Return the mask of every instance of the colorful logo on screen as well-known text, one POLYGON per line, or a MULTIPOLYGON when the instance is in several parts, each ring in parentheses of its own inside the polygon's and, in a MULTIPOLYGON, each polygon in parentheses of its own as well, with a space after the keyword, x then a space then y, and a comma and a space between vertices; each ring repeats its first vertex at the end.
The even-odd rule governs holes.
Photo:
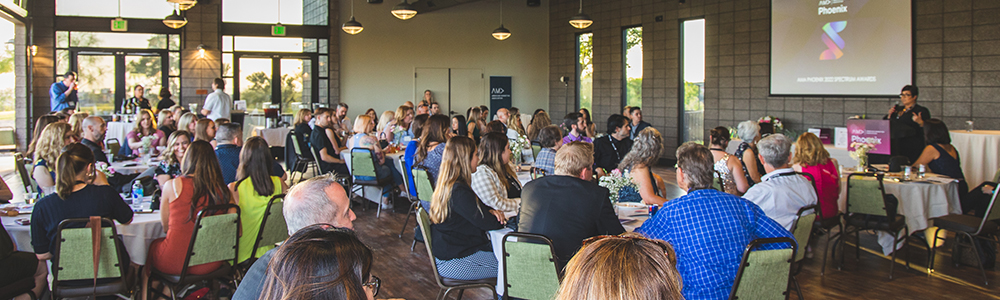
POLYGON ((819 59, 822 60, 835 60, 841 58, 843 54, 842 50, 845 46, 844 40, 837 34, 845 29, 847 21, 838 21, 836 22, 830 22, 824 25, 822 28, 825 33, 822 37, 822 41, 827 45, 828 49, 822 52, 819 59))

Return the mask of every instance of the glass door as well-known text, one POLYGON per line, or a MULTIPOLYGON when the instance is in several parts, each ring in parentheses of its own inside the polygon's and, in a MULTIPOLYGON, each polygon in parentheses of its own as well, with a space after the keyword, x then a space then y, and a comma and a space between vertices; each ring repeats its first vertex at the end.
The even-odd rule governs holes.
POLYGON ((116 74, 116 56, 110 53, 100 54, 85 54, 81 53, 76 58, 77 65, 75 69, 78 70, 78 94, 79 102, 77 107, 77 111, 87 112, 93 115, 110 115, 115 111, 116 79, 112 74, 116 74))
POLYGON ((281 83, 281 105, 283 114, 293 114, 301 108, 303 108, 302 103, 312 103, 312 102, 311 59, 289 58, 282 58, 280 61, 281 83))
POLYGON ((235 99, 247 101, 247 113, 262 113, 265 104, 272 104, 272 58, 241 57, 238 61, 238 88, 239 94, 235 95, 235 99))
POLYGON ((159 92, 163 85, 163 62, 167 60, 155 53, 143 53, 137 54, 129 53, 124 56, 125 68, 125 76, 126 98, 134 97, 133 93, 135 85, 142 85, 144 88, 144 98, 148 99, 152 107, 156 107, 159 92))
POLYGON ((705 135, 704 122, 704 106, 705 68, 705 19, 697 19, 682 22, 682 57, 681 64, 684 88, 682 94, 681 105, 683 109, 680 127, 681 129, 682 142, 695 141, 706 144, 703 139, 705 135))

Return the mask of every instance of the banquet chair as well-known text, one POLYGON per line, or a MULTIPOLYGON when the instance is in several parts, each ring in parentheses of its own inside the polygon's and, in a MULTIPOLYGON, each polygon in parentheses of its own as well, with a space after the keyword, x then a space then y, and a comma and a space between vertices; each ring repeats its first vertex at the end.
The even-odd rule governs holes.
MULTIPOLYGON (((808 246, 811 239, 812 231, 818 214, 817 213, 820 209, 818 203, 800 208, 796 214, 796 218, 793 223, 790 231, 799 245, 808 246)), ((802 294, 801 289, 796 277, 801 272, 803 265, 802 260, 805 258, 806 248, 802 247, 803 251, 796 251, 793 263, 793 272, 791 276, 791 281, 794 285, 797 293, 800 299, 804 299, 802 294)))
POLYGON ((30 169, 31 164, 24 158, 22 153, 18 152, 19 153, 15 153, 15 167, 24 189, 26 194, 34 193, 38 192, 37 188, 38 186, 28 170, 30 169))
POLYGON ((214 295, 218 292, 218 282, 234 282, 232 289, 237 287, 231 276, 234 269, 229 263, 236 260, 238 255, 238 243, 240 223, 239 206, 232 204, 209 206, 199 211, 197 217, 183 266, 180 274, 168 274, 158 270, 153 265, 145 266, 151 270, 150 285, 154 278, 166 286, 171 295, 165 295, 151 288, 149 290, 156 294, 153 299, 164 298, 177 299, 179 293, 186 286, 205 281, 210 282, 212 287, 210 293, 214 295), (223 261, 222 267, 208 274, 198 275, 188 274, 188 269, 193 266, 219 261, 223 261), (209 212, 227 211, 233 209, 236 213, 226 213, 215 215, 209 215, 209 212))
POLYGON ((751 241, 744 252, 731 292, 729 299, 788 299, 788 289, 791 278, 791 266, 798 246, 793 239, 785 237, 777 238, 764 238, 751 241), (752 250, 759 246, 773 243, 790 243, 790 248, 770 250, 752 250))
MULTIPOLYGON (((305 156, 300 146, 301 141, 299 141, 299 137, 295 134, 294 130, 289 132, 291 136, 294 153, 296 157, 295 163, 292 169, 293 175, 289 177, 294 176, 294 172, 302 168, 299 180, 301 181, 304 176, 305 172, 309 169, 310 165, 313 167, 313 177, 317 176, 317 171, 319 168, 318 164, 315 159, 305 156)), ((291 178, 289 178, 292 183, 297 182, 291 178)))
MULTIPOLYGON (((33 300, 37 298, 36 297, 32 290, 35 286, 35 280, 33 276, 28 276, 24 278, 11 283, 4 286, 0 286, 0 299, 9 299, 26 294, 33 300)), ((0 261, 10 258, 15 260, 16 258, 10 257, 18 252, 14 244, 12 239, 8 234, 4 226, 0 223, 0 261)), ((30 257, 35 257, 35 253, 25 252, 21 252, 15 255, 19 256, 24 255, 30 257)))
MULTIPOLYGON (((984 285, 989 285, 979 252, 993 251, 982 249, 977 240, 981 240, 996 243, 996 234, 999 228, 995 221, 1000 219, 1000 205, 997 205, 996 200, 999 193, 994 192, 987 210, 983 218, 961 214, 952 214, 932 219, 934 224, 937 228, 934 235, 934 241, 929 243, 935 245, 938 239, 944 239, 944 237, 939 237, 938 234, 941 230, 953 231, 956 235, 955 251, 952 252, 953 263, 955 260, 955 255, 958 251, 960 247, 970 247, 975 258, 984 280, 984 285), (965 237, 967 242, 958 239, 959 235, 965 237)), ((928 265, 929 273, 933 271, 934 261, 937 247, 932 247, 928 265)))
POLYGON ((512 297, 524 299, 553 299, 560 285, 560 271, 556 264, 556 257, 551 240, 543 235, 537 234, 510 232, 503 237, 502 250, 502 265, 504 277, 504 296, 506 300, 512 297))
POLYGON ((542 147, 540 143, 536 141, 532 141, 531 143, 531 147, 532 153, 534 159, 537 159, 537 155, 539 154, 542 147))
POLYGON ((129 256, 118 234, 114 222, 107 218, 100 218, 99 226, 107 226, 94 231, 93 227, 83 228, 79 226, 88 223, 90 218, 73 218, 61 221, 58 226, 56 239, 52 249, 51 267, 53 279, 51 289, 53 299, 94 296, 114 296, 125 298, 135 282, 134 274, 129 274, 130 264, 129 256), (98 242, 93 239, 95 232, 99 233, 98 242), (97 267, 93 265, 97 260, 97 267))
MULTIPOLYGON (((426 168, 415 164, 412 169, 412 173, 414 177, 414 182, 416 187, 418 202, 418 206, 421 201, 431 202, 433 193, 433 184, 430 178, 430 176, 426 168)), ((418 239, 415 239, 411 244, 411 252, 412 252, 418 239)), ((403 223, 409 222, 407 218, 403 223)), ((419 226, 414 229, 419 230, 419 226)), ((415 209, 413 213, 417 213, 415 209)))
MULTIPOLYGON (((363 148, 353 148, 351 151, 351 161, 350 170, 353 181, 353 185, 357 186, 361 186, 362 198, 367 199, 364 186, 372 186, 380 188, 393 185, 393 180, 392 176, 380 176, 378 169, 375 155, 371 149, 363 148)), ((377 219, 380 215, 382 205, 378 205, 378 209, 376 215, 377 219)))
POLYGON ((262 221, 255 240, 247 266, 252 265, 257 257, 257 252, 259 248, 268 245, 274 245, 283 241, 289 237, 287 225, 283 215, 283 200, 286 194, 279 194, 274 196, 269 200, 263 215, 262 221))
MULTIPOLYGON (((110 138, 105 141, 106 147, 113 155, 118 156, 121 148, 121 144, 117 138, 110 138)), ((109 161, 110 164, 113 161, 109 161)))
MULTIPOLYGON (((401 238, 404 232, 408 222, 410 215, 414 213, 416 208, 420 203, 417 195, 413 195, 415 188, 416 183, 411 189, 410 183, 412 178, 412 172, 404 172, 406 171, 402 172, 403 177, 404 188, 406 189, 407 195, 406 199, 410 201, 410 205, 407 211, 407 214, 398 237, 401 238)), ((396 161, 398 169, 402 170, 406 170, 405 164, 406 164, 405 160, 401 158, 396 161)))
MULTIPOLYGON (((826 235, 827 239, 826 247, 824 251, 821 272, 821 276, 825 274, 825 270, 827 259, 829 256, 829 249, 834 246, 830 241, 840 242, 839 238, 844 231, 843 224, 841 221, 841 216, 838 209, 836 216, 830 216, 830 217, 823 215, 822 209, 817 204, 817 208, 815 210, 816 215, 812 227, 826 235), (836 227, 840 229, 835 234, 832 229, 836 227)), ((812 184, 817 195, 817 201, 819 198, 818 190, 816 186, 816 182, 812 174, 801 172, 796 172, 796 173, 809 179, 812 184)), ((838 265, 838 271, 841 266, 838 265)))
MULTIPOLYGON (((883 181, 883 175, 868 173, 853 173, 848 176, 846 219, 848 227, 841 238, 845 239, 853 232, 855 236, 856 259, 860 257, 860 231, 867 230, 884 231, 893 236, 893 246, 898 245, 901 240, 906 241, 909 237, 909 230, 904 216, 897 213, 897 203, 893 203, 894 197, 885 193, 883 181), (905 234, 900 235, 901 229, 905 234)), ((893 249, 890 267, 889 279, 892 279, 896 255, 899 249, 893 249)), ((843 260, 845 250, 841 251, 841 265, 843 260)), ((908 243, 904 242, 903 247, 909 251, 908 243)), ((909 269, 909 261, 905 259, 907 269, 909 269)))
POLYGON ((417 220, 423 236, 432 271, 434 275, 435 281, 439 287, 439 292, 436 298, 438 300, 446 299, 447 295, 454 290, 459 290, 458 300, 462 299, 463 294, 465 289, 476 288, 488 288, 492 293, 492 295, 496 295, 495 284, 496 286, 496 278, 490 278, 479 280, 461 280, 442 277, 438 271, 433 250, 430 229, 431 231, 431 222, 428 214, 421 206, 417 211, 417 220))

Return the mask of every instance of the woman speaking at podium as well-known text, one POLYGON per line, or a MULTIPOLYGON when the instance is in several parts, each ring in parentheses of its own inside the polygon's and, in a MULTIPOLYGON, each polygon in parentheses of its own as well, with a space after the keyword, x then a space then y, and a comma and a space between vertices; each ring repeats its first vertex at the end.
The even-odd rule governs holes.
POLYGON ((925 145, 922 126, 925 120, 931 119, 931 115, 927 108, 917 104, 917 100, 919 93, 918 87, 911 85, 905 85, 900 92, 900 103, 889 108, 888 114, 882 118, 902 126, 891 126, 893 132, 891 134, 891 151, 892 155, 900 155, 908 157, 910 162, 915 162, 920 155, 925 145))

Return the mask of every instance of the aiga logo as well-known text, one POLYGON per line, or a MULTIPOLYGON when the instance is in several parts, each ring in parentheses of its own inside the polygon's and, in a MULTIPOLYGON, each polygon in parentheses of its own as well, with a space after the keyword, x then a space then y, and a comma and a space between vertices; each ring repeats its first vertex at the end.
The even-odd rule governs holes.
POLYGON ((836 22, 830 22, 824 25, 822 28, 825 33, 822 37, 822 41, 827 45, 828 49, 822 52, 819 59, 822 60, 833 60, 841 58, 843 56, 843 52, 841 51, 845 46, 844 40, 837 34, 845 29, 847 21, 838 21, 836 22))

